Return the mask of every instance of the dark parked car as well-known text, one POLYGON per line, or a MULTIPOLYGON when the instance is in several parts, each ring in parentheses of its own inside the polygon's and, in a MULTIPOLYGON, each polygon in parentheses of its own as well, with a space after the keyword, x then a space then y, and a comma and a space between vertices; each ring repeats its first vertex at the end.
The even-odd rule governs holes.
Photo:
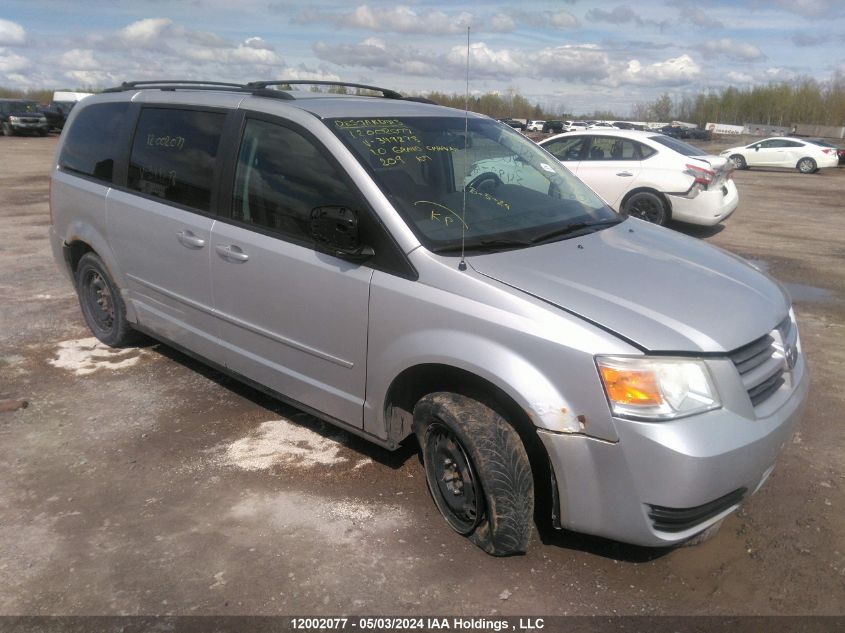
POLYGON ((674 138, 685 139, 710 140, 712 136, 710 131, 702 129, 683 126, 674 126, 669 125, 659 128, 657 131, 674 138))
POLYGON ((515 129, 526 130, 527 124, 521 121, 509 118, 503 118, 501 119, 497 119, 501 122, 515 129))
POLYGON ((53 130, 61 131, 74 104, 73 103, 59 102, 54 101, 47 106, 41 107, 40 109, 47 119, 50 129, 53 130))
POLYGON ((559 133, 563 131, 564 125, 564 121, 554 120, 547 120, 542 127, 542 131, 545 132, 559 133))
POLYGON ((33 132, 45 137, 50 129, 46 116, 41 112, 37 103, 29 100, 15 99, 0 99, 0 129, 5 136, 10 136, 24 132, 33 132))

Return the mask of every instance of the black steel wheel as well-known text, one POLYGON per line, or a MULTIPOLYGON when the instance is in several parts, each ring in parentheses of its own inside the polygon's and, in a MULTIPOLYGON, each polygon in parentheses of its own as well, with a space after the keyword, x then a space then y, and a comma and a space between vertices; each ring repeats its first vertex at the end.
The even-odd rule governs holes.
POLYGON ((79 261, 75 275, 77 292, 83 316, 89 328, 98 339, 109 346, 117 347, 131 345, 136 339, 136 334, 126 320, 125 306, 119 290, 109 275, 101 259, 95 253, 87 253, 79 261))
POLYGON ((623 209, 626 214, 655 224, 662 225, 668 221, 669 217, 669 213, 664 202, 658 194, 648 191, 639 191, 630 196, 623 204, 623 209))
POLYGON ((501 556, 523 553, 527 548, 532 528, 534 505, 533 475, 526 450, 518 433, 495 409, 475 399, 449 392, 435 392, 424 397, 415 405, 413 426, 422 451, 428 487, 436 505, 450 527, 492 555, 501 556))
POLYGON ((470 534, 484 516, 486 509, 482 490, 476 477, 472 463, 459 439, 445 424, 439 421, 434 421, 426 428, 424 448, 427 480, 435 486, 436 490, 432 490, 432 494, 439 509, 451 527, 462 535, 470 534))

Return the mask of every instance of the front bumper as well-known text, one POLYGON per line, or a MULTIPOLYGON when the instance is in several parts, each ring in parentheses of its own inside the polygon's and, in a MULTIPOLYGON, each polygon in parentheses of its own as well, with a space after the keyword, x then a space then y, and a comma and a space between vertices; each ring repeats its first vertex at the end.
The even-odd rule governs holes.
POLYGON ((32 122, 21 121, 17 122, 10 122, 10 125, 15 132, 44 132, 49 131, 49 125, 46 121, 42 122, 32 122))
POLYGON ((803 359, 794 368, 792 392, 778 408, 760 417, 745 417, 725 408, 671 422, 649 423, 615 419, 619 440, 613 443, 577 434, 567 434, 538 430, 552 462, 559 494, 562 527, 642 546, 669 546, 681 543, 715 523, 738 507, 739 503, 757 490, 769 475, 782 448, 792 435, 802 413, 808 390, 808 375, 803 359))

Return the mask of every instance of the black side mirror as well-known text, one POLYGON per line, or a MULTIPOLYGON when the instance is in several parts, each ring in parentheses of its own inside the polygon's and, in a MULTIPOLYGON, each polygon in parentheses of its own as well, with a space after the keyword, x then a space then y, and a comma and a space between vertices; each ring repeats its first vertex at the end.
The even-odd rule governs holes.
POLYGON ((374 254, 371 248, 363 246, 360 241, 358 215, 355 210, 342 206, 322 206, 314 208, 311 212, 310 228, 312 237, 318 243, 333 249, 338 256, 366 259, 374 254))

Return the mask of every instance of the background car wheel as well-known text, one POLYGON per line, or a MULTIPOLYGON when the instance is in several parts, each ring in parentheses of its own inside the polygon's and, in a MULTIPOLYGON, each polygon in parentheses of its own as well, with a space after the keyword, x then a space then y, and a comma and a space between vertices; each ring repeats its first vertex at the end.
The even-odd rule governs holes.
POLYGON ((711 540, 719 531, 723 523, 724 519, 722 519, 700 532, 681 544, 680 547, 690 547, 698 545, 711 540))
POLYGON ((13 136, 14 134, 14 130, 11 125, 7 122, 2 123, 2 132, 4 136, 13 136))
POLYGON ((87 253, 79 261, 75 275, 77 292, 83 316, 90 330, 102 342, 114 348, 133 344, 137 337, 126 319, 125 306, 119 290, 110 277, 101 259, 95 253, 87 253))
POLYGON ((797 166, 798 171, 802 173, 808 174, 813 173, 817 170, 817 165, 815 160, 809 157, 804 157, 798 161, 797 166))
POLYGON ((743 156, 737 154, 730 156, 730 160, 734 163, 735 168, 740 170, 744 170, 748 168, 747 162, 743 156))
POLYGON ((526 552, 532 528, 534 497, 532 470, 524 445, 514 428, 494 410, 474 399, 448 392, 439 392, 423 397, 414 408, 414 430, 421 448, 429 490, 440 512, 452 528, 492 555, 502 556, 526 552))
POLYGON ((661 197, 654 192, 646 191, 642 191, 632 194, 623 204, 623 211, 629 215, 659 225, 664 225, 669 219, 669 213, 665 203, 661 197))

